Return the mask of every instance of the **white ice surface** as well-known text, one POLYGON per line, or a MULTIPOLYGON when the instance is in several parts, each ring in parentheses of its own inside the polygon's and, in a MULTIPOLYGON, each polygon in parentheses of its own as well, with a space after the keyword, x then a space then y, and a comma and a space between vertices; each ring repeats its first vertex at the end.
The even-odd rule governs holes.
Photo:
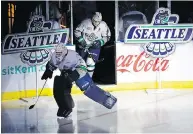
POLYGON ((118 100, 117 104, 110 110, 94 102, 83 95, 73 95, 75 103, 75 107, 71 117, 68 119, 58 119, 56 115, 57 110, 57 106, 53 97, 41 97, 38 102, 36 106, 31 110, 28 109, 29 106, 35 102, 35 99, 29 98, 23 98, 29 102, 25 102, 21 100, 15 101, 10 101, 2 102, 2 133, 21 132, 25 133, 29 132, 34 133, 40 132, 41 133, 55 133, 59 132, 64 133, 127 133, 131 132, 134 133, 171 133, 175 132, 182 133, 187 133, 185 132, 193 133, 193 90, 187 90, 184 89, 180 90, 174 90, 171 92, 161 92, 157 94, 149 92, 148 93, 143 90, 113 92, 112 94, 116 96, 118 100))

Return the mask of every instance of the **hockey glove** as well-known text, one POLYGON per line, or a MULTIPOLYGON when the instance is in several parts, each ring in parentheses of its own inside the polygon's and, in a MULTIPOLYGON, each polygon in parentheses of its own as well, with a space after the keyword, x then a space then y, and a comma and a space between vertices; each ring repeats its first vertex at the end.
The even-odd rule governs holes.
POLYGON ((86 47, 86 42, 83 37, 80 37, 78 40, 78 41, 83 49, 84 48, 86 47))
POLYGON ((49 70, 46 70, 41 78, 41 80, 47 80, 45 79, 50 78, 51 80, 53 72, 49 70))
POLYGON ((56 67, 49 62, 46 64, 46 70, 43 75, 41 79, 42 80, 47 80, 45 79, 50 78, 51 80, 53 73, 53 71, 58 68, 56 68, 56 67))
POLYGON ((92 46, 89 48, 93 49, 97 49, 102 48, 100 47, 104 45, 104 41, 101 39, 102 40, 97 40, 93 42, 92 46))

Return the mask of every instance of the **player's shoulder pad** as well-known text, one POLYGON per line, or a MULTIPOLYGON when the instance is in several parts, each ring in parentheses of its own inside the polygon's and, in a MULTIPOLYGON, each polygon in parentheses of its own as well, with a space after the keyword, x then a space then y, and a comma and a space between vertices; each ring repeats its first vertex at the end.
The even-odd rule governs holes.
POLYGON ((75 55, 80 56, 79 53, 74 50, 68 50, 70 51, 75 54, 75 55))
POLYGON ((56 54, 55 49, 52 53, 51 51, 51 56, 55 56, 56 54))
POLYGON ((68 53, 75 54, 75 55, 78 54, 75 50, 68 49, 68 53))
POLYGON ((100 26, 101 28, 105 28, 108 27, 106 23, 107 22, 101 21, 100 26))
POLYGON ((76 57, 78 59, 82 59, 82 57, 78 54, 79 53, 74 50, 68 50, 68 52, 69 52, 71 56, 76 57))

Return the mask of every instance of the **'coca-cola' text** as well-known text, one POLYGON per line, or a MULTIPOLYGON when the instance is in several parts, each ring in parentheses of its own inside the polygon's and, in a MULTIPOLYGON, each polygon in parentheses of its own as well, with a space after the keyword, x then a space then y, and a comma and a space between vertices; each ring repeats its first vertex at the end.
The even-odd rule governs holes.
POLYGON ((169 60, 162 58, 150 59, 150 55, 147 54, 143 51, 141 54, 137 55, 120 55, 117 59, 116 61, 117 65, 117 71, 124 72, 138 72, 145 71, 143 72, 154 71, 159 71, 159 65, 160 67, 160 71, 164 71, 168 69, 169 65, 169 60))

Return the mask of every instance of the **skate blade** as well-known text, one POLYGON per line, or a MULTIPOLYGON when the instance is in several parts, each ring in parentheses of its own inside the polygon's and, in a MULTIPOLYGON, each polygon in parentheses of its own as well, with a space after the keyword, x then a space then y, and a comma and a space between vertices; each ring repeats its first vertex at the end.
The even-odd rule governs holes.
POLYGON ((68 115, 67 117, 61 116, 57 116, 58 119, 67 119, 72 117, 72 114, 68 115))

